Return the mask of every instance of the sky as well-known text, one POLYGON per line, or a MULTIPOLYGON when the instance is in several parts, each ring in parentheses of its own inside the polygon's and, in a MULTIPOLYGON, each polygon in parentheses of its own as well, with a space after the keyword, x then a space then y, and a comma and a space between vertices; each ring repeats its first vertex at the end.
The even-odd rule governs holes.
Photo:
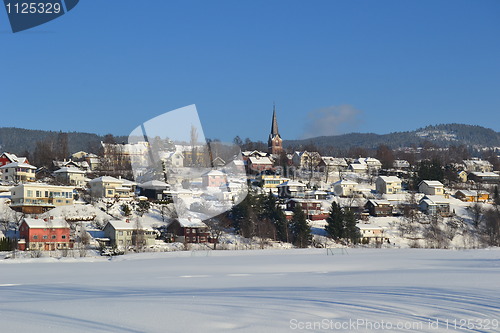
POLYGON ((273 103, 276 104, 280 133, 284 140, 356 132, 386 133, 411 130, 433 124, 457 122, 485 126, 500 132, 500 2, 496 0, 365 0, 342 1, 336 0, 299 1, 295 0, 227 0, 177 1, 85 0, 67 14, 51 22, 24 32, 11 33, 5 9, 0 7, 0 126, 127 135, 140 124, 171 110, 195 104, 207 138, 230 141, 236 136, 266 141, 270 131, 273 103))

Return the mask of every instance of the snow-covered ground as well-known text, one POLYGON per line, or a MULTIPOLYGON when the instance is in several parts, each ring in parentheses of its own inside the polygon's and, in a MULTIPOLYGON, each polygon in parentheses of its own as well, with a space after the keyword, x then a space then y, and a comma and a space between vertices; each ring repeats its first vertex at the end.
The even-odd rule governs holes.
POLYGON ((498 332, 500 316, 500 250, 464 250, 384 249, 348 249, 348 255, 336 248, 329 256, 326 249, 231 251, 209 251, 131 254, 110 259, 101 257, 73 258, 6 259, 0 261, 0 327, 3 332, 220 332, 228 331, 249 332, 325 331, 393 332, 498 332))

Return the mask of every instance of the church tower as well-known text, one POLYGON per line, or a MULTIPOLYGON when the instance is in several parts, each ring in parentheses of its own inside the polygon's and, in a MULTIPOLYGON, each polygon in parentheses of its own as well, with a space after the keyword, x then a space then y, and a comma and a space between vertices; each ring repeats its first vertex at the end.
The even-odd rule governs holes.
POLYGON ((276 155, 280 154, 283 150, 282 145, 282 140, 279 133, 278 128, 275 104, 273 107, 273 112, 272 123, 271 132, 269 136, 268 143, 268 151, 270 154, 274 154, 276 155))

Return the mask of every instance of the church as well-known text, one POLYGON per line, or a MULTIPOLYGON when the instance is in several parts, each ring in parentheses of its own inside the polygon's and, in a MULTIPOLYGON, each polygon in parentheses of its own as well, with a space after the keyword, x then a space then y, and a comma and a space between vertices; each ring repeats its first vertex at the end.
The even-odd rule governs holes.
POLYGON ((279 155, 283 151, 282 142, 283 141, 279 133, 276 112, 276 108, 274 105, 273 109, 273 113, 271 131, 268 141, 268 153, 274 155, 279 155))

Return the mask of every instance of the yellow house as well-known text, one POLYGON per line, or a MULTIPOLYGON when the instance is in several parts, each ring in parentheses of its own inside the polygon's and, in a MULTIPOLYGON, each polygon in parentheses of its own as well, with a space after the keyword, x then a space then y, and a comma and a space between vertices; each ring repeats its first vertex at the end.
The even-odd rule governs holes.
POLYGON ((39 214, 51 209, 59 206, 72 205, 74 202, 73 193, 75 188, 71 186, 61 186, 49 185, 41 183, 31 183, 29 184, 21 184, 12 188, 11 189, 11 204, 10 206, 13 210, 29 214, 39 214))
POLYGON ((261 174, 257 178, 263 188, 276 188, 281 184, 289 180, 288 178, 282 178, 281 176, 275 175, 265 175, 261 174))
POLYGON ((389 194, 400 193, 402 188, 402 181, 398 177, 392 176, 379 176, 376 181, 376 188, 377 192, 385 194, 389 194))
POLYGON ((117 197, 122 198, 129 198, 134 196, 133 184, 136 184, 124 179, 120 179, 109 176, 101 176, 103 177, 96 178, 89 181, 90 191, 92 196, 95 197, 113 198, 117 197))
POLYGON ((457 176, 458 178, 461 182, 466 183, 468 179, 468 175, 466 171, 463 170, 459 172, 458 171, 457 176))

